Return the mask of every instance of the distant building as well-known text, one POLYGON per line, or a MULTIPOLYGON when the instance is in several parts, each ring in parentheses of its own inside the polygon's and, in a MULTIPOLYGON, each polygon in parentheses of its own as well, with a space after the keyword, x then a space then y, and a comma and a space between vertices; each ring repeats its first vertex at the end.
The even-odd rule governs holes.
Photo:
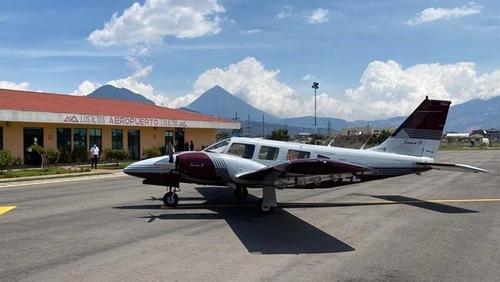
POLYGON ((342 136, 348 136, 369 135, 376 135, 380 134, 383 130, 389 131, 391 133, 395 132, 395 128, 381 128, 371 127, 368 125, 366 126, 360 127, 346 128, 342 128, 340 134, 342 136))

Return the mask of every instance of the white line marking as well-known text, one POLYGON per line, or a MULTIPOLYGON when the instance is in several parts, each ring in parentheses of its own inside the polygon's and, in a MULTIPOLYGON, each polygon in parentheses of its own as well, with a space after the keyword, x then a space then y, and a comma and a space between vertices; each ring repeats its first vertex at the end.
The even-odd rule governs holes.
POLYGON ((103 175, 89 176, 79 176, 67 178, 46 179, 42 180, 24 181, 17 183, 10 183, 4 184, 0 183, 0 188, 15 187, 34 185, 51 184, 79 181, 86 180, 102 179, 109 178, 122 177, 127 175, 125 174, 121 172, 122 173, 115 173, 103 175))

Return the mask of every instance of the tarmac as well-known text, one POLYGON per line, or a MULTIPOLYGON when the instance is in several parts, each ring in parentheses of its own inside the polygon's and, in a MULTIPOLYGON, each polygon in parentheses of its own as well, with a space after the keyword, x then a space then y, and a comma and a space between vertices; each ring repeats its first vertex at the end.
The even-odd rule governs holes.
POLYGON ((261 193, 258 189, 250 190, 251 195, 247 202, 235 202, 229 188, 181 185, 179 208, 164 208, 160 199, 164 193, 164 187, 142 185, 141 180, 120 174, 48 180, 38 183, 15 183, 0 187, 0 281, 305 281, 498 281, 500 273, 500 155, 498 151, 442 151, 438 160, 472 165, 493 171, 490 175, 439 171, 356 184, 335 189, 278 191, 278 199, 281 208, 269 216, 260 215, 254 206, 261 193))

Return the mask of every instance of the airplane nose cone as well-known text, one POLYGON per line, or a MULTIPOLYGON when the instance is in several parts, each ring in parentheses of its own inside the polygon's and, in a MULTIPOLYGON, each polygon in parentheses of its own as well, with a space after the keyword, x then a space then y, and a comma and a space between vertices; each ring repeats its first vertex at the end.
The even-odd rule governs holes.
POLYGON ((143 178, 147 178, 153 175, 164 174, 169 172, 170 170, 175 168, 175 155, 174 160, 170 162, 169 156, 161 156, 163 157, 158 157, 144 160, 133 163, 124 168, 123 171, 124 173, 129 175, 143 178))

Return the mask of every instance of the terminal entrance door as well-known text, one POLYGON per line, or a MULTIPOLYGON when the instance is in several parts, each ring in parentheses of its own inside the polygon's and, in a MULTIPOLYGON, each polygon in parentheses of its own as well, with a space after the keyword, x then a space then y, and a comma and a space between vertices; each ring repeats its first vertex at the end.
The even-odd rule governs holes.
POLYGON ((128 130, 128 148, 129 158, 134 159, 140 159, 140 131, 138 130, 128 130))
POLYGON ((177 152, 181 151, 185 151, 185 145, 184 128, 175 128, 175 141, 176 143, 175 148, 177 152))
POLYGON ((41 157, 38 153, 34 152, 28 152, 27 149, 31 146, 35 144, 43 146, 43 128, 24 128, 24 165, 41 165, 41 157))

